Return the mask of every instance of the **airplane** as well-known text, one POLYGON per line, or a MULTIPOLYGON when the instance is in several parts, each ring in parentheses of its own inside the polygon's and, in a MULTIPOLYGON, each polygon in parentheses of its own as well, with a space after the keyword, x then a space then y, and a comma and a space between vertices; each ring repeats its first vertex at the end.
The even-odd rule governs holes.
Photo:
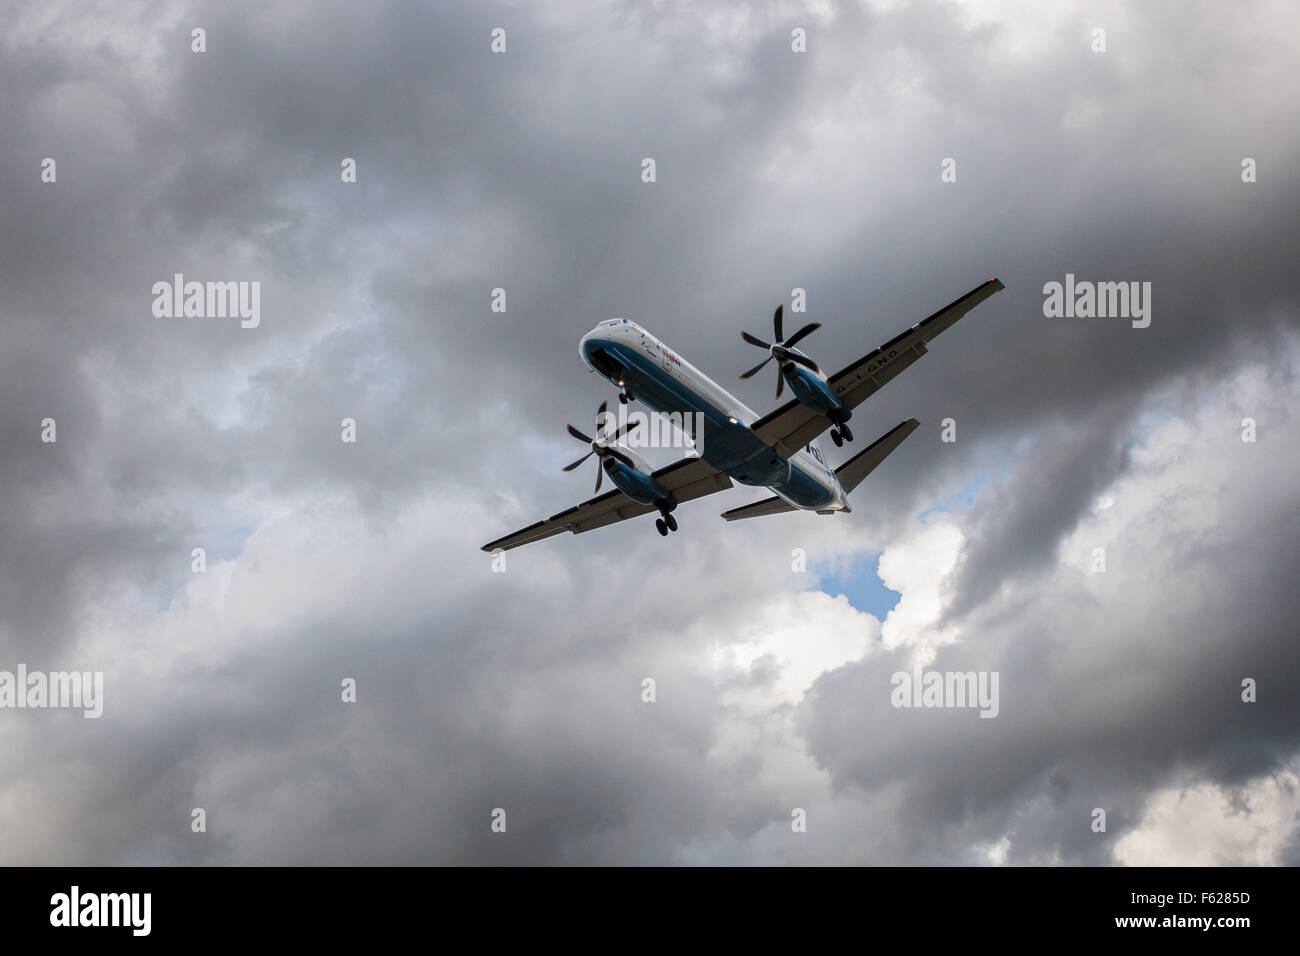
POLYGON ((579 354, 585 365, 617 386, 621 403, 639 400, 661 415, 704 423, 696 454, 654 471, 622 441, 640 422, 634 421, 616 429, 600 427, 609 419, 606 402, 598 409, 595 439, 569 424, 568 433, 591 447, 586 455, 562 469, 571 472, 594 454, 598 464, 596 493, 606 473, 616 488, 481 547, 489 553, 508 550, 567 531, 577 534, 657 511, 656 531, 663 537, 679 528, 672 513, 681 503, 733 487, 733 482, 770 489, 775 496, 722 513, 727 521, 802 510, 825 514, 852 511, 847 496, 920 424, 913 418, 902 422, 838 468, 828 465, 815 439, 828 429, 837 447, 854 437, 847 424, 853 409, 927 352, 926 344, 1005 286, 994 277, 829 377, 796 345, 820 325, 813 322, 784 339, 782 307, 773 316, 773 344, 742 331, 744 341, 769 351, 766 359, 739 377, 749 378, 774 359, 778 366, 777 399, 788 382, 795 397, 762 418, 633 320, 618 318, 602 321, 579 341, 579 354))

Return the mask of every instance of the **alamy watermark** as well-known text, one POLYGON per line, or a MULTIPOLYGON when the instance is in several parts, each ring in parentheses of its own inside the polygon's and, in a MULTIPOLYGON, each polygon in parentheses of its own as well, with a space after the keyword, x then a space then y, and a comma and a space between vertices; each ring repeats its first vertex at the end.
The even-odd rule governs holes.
POLYGON ((614 434, 625 426, 632 426, 619 442, 630 448, 685 448, 690 456, 700 456, 703 450, 705 415, 700 412, 647 413, 640 410, 628 411, 627 406, 619 404, 617 413, 608 410, 597 415, 598 434, 614 434))
POLYGON ((183 273, 175 273, 171 282, 163 281, 155 282, 151 290, 153 295, 152 314, 159 318, 215 318, 238 317, 242 328, 257 328, 260 324, 260 281, 186 281, 183 273))
POLYGON ((1043 315, 1050 318, 1115 318, 1130 319, 1133 328, 1147 328, 1151 322, 1151 281, 1094 282, 1085 280, 1076 282, 1074 274, 1066 273, 1065 282, 1050 281, 1043 285, 1043 315))
POLYGON ((896 708, 980 708, 980 718, 995 718, 1000 711, 999 696, 999 672, 986 672, 923 671, 918 663, 911 672, 897 671, 891 676, 891 705, 896 708))
POLYGON ((50 897, 51 910, 49 921, 52 927, 117 927, 130 928, 135 937, 149 936, 151 929, 151 892, 100 893, 82 892, 80 886, 73 884, 68 893, 56 893, 50 897))
POLYGON ((53 672, 29 671, 25 664, 19 663, 16 673, 0 669, 0 708, 32 709, 51 708, 82 709, 84 718, 99 718, 103 711, 103 672, 57 671, 53 672))

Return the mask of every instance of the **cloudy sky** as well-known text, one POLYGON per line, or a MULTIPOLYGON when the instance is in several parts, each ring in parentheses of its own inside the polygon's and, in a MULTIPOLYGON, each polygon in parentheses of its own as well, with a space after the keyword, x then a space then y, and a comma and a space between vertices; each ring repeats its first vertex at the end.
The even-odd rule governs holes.
POLYGON ((1300 17, 1291 3, 867 3, 4 3, 0 32, 0 671, 102 671, 105 711, 0 709, 0 863, 1300 864, 1299 445, 1300 17), (773 306, 806 289, 811 355, 837 369, 995 274, 1007 284, 854 415, 859 447, 909 416, 922 427, 854 493, 852 516, 794 514, 726 525, 718 513, 764 495, 742 487, 679 508, 680 533, 661 540, 648 518, 515 550, 496 574, 481 544, 586 498, 592 470, 561 474, 597 404, 615 393, 576 357, 578 337, 609 316, 633 317, 760 412, 772 408, 772 375, 735 380, 757 358, 738 330, 766 333, 773 306), (1000 711, 893 708, 891 675, 914 668, 999 673, 1000 711), (153 283, 186 279, 261 282, 260 323, 154 315, 153 283), (1079 280, 1151 282, 1151 322, 1044 316, 1044 283, 1079 280))

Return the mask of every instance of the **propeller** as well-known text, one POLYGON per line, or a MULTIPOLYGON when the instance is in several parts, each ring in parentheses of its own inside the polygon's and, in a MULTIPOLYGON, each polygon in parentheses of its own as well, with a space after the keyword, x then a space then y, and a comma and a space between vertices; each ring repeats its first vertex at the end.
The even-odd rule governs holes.
POLYGON ((775 398, 780 399, 783 392, 784 382, 783 368, 792 363, 801 365, 816 373, 819 369, 815 362, 793 349, 796 343, 820 327, 820 323, 809 323, 798 330, 788 339, 783 338, 782 324, 783 316, 783 305, 778 305, 773 315, 773 327, 775 344, 770 344, 744 331, 740 332, 743 340, 752 345, 768 350, 769 354, 762 362, 739 376, 743 380, 754 375, 773 359, 778 361, 778 384, 775 398))
POLYGON ((563 468, 564 472, 572 471, 594 454, 598 456, 598 475, 593 494, 600 491, 603 478, 604 464, 607 459, 618 460, 631 467, 636 467, 631 458, 611 446, 640 425, 639 421, 629 422, 611 434, 608 430, 603 434, 600 433, 601 420, 607 411, 608 402, 603 400, 598 409, 596 419, 597 438, 594 440, 572 425, 565 425, 569 434, 582 442, 590 444, 591 448, 585 455, 563 468))

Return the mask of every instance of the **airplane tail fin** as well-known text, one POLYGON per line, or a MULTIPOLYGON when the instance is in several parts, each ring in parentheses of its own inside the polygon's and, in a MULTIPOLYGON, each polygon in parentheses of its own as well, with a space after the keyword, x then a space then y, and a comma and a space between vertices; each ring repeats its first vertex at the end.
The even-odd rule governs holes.
POLYGON ((911 418, 901 423, 837 469, 835 474, 846 494, 850 493, 891 453, 919 426, 918 420, 911 418))

